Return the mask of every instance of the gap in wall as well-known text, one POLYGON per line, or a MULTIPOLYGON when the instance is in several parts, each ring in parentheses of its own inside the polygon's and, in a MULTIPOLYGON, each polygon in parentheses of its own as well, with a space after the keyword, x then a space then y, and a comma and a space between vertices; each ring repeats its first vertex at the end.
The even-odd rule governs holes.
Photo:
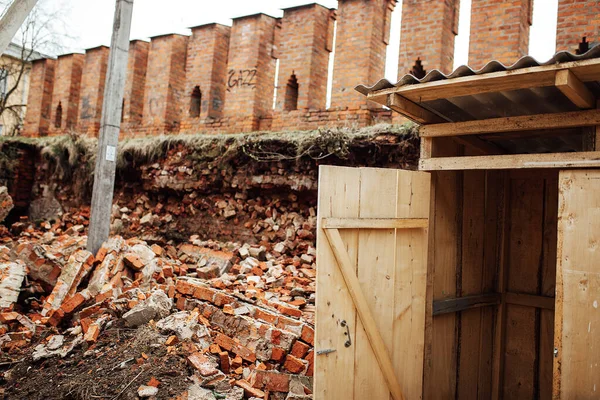
POLYGON ((326 109, 329 109, 331 106, 331 101, 333 82, 333 70, 334 66, 337 32, 337 21, 334 21, 334 28, 333 26, 334 32, 333 39, 332 50, 329 55, 329 59, 327 77, 327 82, 326 103, 326 109))
POLYGON ((533 10, 532 25, 530 29, 530 37, 528 53, 539 61, 544 62, 551 58, 556 53, 556 34, 558 14, 558 0, 534 0, 533 5, 533 10))
POLYGON ((459 19, 458 34, 455 39, 454 62, 453 70, 462 65, 468 65, 468 61, 470 37, 471 13, 471 0, 461 0, 459 11, 459 19))
MULTIPOLYGON (((402 7, 402 2, 399 2, 395 8, 391 15, 390 28, 390 36, 389 43, 386 50, 386 56, 385 71, 384 75, 387 80, 394 83, 398 81, 398 63, 400 47, 401 33, 402 7)), ((368 82, 368 84, 375 84, 375 82, 368 82)))

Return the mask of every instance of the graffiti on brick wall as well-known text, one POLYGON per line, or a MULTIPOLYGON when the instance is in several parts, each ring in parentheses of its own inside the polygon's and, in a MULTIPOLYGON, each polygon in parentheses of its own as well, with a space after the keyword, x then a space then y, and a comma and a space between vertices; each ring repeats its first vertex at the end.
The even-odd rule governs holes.
POLYGON ((90 99, 87 96, 82 98, 82 104, 81 119, 89 119, 94 117, 94 111, 90 103, 90 99))
POLYGON ((234 89, 238 88, 249 87, 255 89, 256 85, 255 78, 256 80, 257 68, 251 69, 229 70, 228 74, 227 89, 228 92, 234 89))

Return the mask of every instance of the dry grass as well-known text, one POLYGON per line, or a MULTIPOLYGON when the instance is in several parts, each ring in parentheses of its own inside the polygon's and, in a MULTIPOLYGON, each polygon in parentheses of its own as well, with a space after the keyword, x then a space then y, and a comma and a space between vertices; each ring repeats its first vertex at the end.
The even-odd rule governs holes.
MULTIPOLYGON (((164 157, 174 147, 184 147, 191 158, 196 161, 214 164, 224 163, 244 155, 259 162, 265 162, 308 157, 315 159, 322 159, 332 155, 343 160, 349 156, 353 143, 382 135, 396 135, 410 140, 417 135, 417 126, 412 124, 396 125, 381 124, 359 129, 345 128, 323 129, 313 131, 265 132, 237 134, 197 135, 165 135, 121 140, 119 144, 117 160, 117 172, 130 167, 156 162, 164 157)), ((0 168, 9 174, 16 165, 16 149, 23 146, 34 147, 51 166, 59 179, 75 179, 85 182, 92 182, 96 157, 97 139, 84 137, 73 133, 68 135, 42 138, 0 137, 0 168)))

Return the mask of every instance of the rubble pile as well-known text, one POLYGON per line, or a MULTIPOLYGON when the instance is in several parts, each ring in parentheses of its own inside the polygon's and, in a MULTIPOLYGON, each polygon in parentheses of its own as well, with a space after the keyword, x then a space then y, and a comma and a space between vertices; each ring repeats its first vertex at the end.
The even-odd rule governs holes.
POLYGON ((24 220, 17 223, 18 233, 13 237, 4 236, 0 248, 0 346, 2 353, 0 364, 4 371, 3 395, 7 398, 47 398, 49 392, 56 398, 89 398, 91 393, 72 387, 75 378, 64 378, 73 367, 73 374, 85 374, 87 366, 94 366, 89 373, 129 374, 128 387, 96 383, 94 390, 110 391, 112 397, 123 390, 125 398, 234 399, 311 399, 314 349, 315 250, 308 239, 303 245, 290 246, 285 240, 267 250, 266 246, 202 241, 196 236, 181 244, 150 244, 137 238, 111 237, 95 255, 86 251, 85 212, 81 215, 69 215, 53 224, 44 221, 38 228, 24 220), (42 377, 58 365, 55 380, 63 382, 44 395, 39 387, 27 392, 25 382, 32 379, 26 372, 25 365, 42 377))

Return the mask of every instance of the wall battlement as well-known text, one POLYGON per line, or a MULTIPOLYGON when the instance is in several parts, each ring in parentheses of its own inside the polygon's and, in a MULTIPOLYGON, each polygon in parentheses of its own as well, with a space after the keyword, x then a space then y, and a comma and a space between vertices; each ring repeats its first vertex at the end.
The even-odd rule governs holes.
MULTIPOLYGON (((282 18, 259 14, 234 18, 231 27, 214 23, 192 27, 190 36, 174 34, 155 36, 148 42, 135 40, 130 43, 128 69, 122 115, 122 135, 126 137, 178 133, 216 133, 300 130, 346 126, 361 127, 380 122, 400 122, 399 118, 354 91, 357 84, 372 84, 384 76, 392 13, 399 1, 403 3, 398 77, 408 73, 422 75, 435 68, 449 74, 453 66, 455 37, 458 32, 459 0, 339 0, 337 11, 314 3, 285 9, 282 18), (326 106, 328 78, 331 82, 331 107, 326 106), (328 66, 334 50, 332 78, 328 77, 328 66)), ((98 136, 109 49, 101 46, 87 50, 85 54, 65 54, 56 60, 46 59, 34 62, 23 134, 31 137, 63 134, 71 131, 98 136)), ((532 20, 533 0, 472 0, 469 65, 478 69, 493 58, 510 65, 527 53, 529 46, 529 31, 532 20)), ((596 0, 559 0, 556 50, 581 51, 600 42, 600 3, 596 0)))

